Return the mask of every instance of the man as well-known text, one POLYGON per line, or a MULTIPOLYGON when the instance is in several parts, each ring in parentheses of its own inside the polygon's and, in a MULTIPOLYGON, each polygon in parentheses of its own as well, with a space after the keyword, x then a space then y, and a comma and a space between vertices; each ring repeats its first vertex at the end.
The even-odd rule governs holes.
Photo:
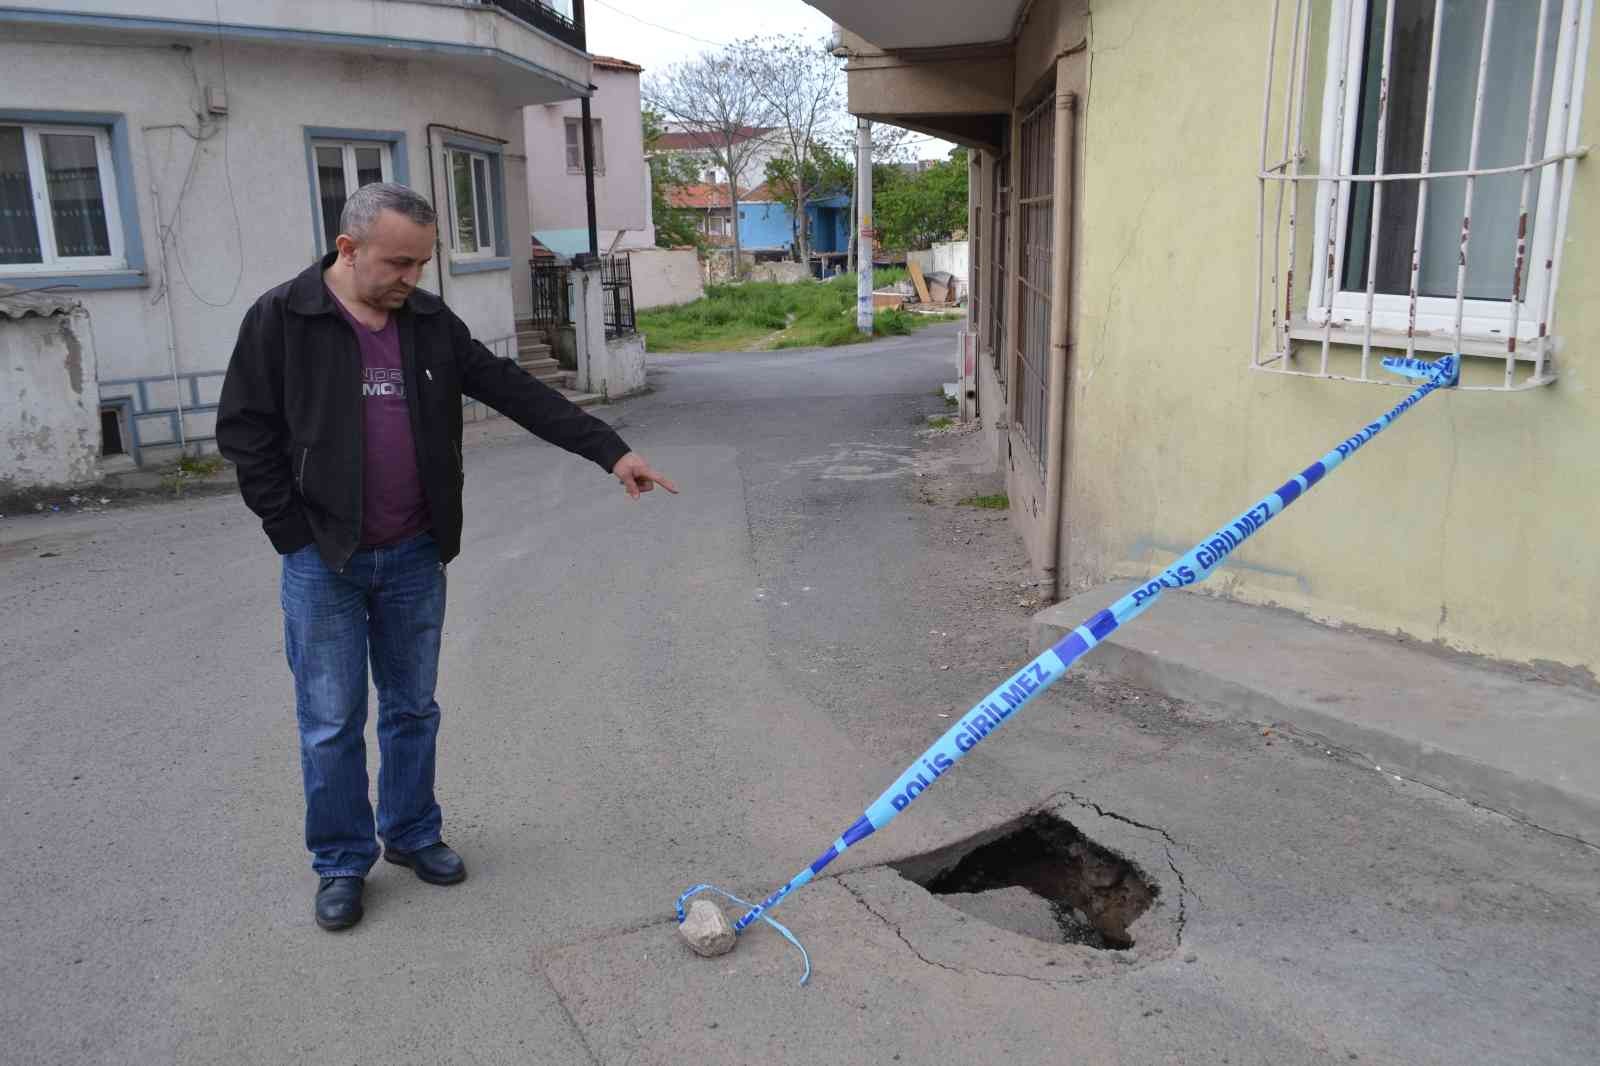
POLYGON ((380 182, 355 191, 342 212, 337 248, 293 280, 264 294, 245 315, 223 387, 216 431, 220 450, 237 465, 241 493, 282 558, 281 596, 287 657, 294 678, 306 807, 305 836, 319 880, 313 913, 322 929, 346 929, 361 920, 364 878, 378 857, 364 745, 369 659, 378 695, 379 778, 376 829, 386 858, 433 884, 454 884, 466 877, 464 862, 441 839, 441 810, 433 794, 439 710, 434 694, 445 604, 445 565, 458 554, 463 520, 462 396, 480 399, 546 440, 589 459, 616 476, 630 496, 674 485, 628 448, 617 434, 515 365, 488 352, 439 298, 416 287, 436 243, 436 213, 426 200, 405 186, 380 182))

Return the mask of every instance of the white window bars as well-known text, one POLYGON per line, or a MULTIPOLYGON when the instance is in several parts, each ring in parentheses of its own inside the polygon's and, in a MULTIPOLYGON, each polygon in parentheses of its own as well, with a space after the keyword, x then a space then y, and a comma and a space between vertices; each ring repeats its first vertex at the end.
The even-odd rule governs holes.
POLYGON ((1374 372, 1373 347, 1496 357, 1504 373, 1469 373, 1465 388, 1523 389, 1555 380, 1554 302, 1575 163, 1588 152, 1576 139, 1594 0, 1293 0, 1292 30, 1285 42, 1285 1, 1274 0, 1269 34, 1258 181, 1258 255, 1252 369, 1396 385, 1407 383, 1374 372), (1320 122, 1313 133, 1305 119, 1315 66, 1322 79, 1320 122), (1282 124, 1278 162, 1268 163, 1272 134, 1282 124), (1314 233, 1310 245, 1300 239, 1309 215, 1314 233), (1324 32, 1326 49, 1313 51, 1313 39, 1324 32), (1263 353, 1263 327, 1272 347, 1263 353))

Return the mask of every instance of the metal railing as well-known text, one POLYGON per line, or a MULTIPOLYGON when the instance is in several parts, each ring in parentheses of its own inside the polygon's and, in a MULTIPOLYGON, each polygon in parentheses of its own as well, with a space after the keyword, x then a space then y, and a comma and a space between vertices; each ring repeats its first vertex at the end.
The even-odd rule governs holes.
POLYGON ((586 32, 581 16, 581 4, 574 8, 574 17, 569 17, 551 5, 537 0, 478 0, 483 4, 494 7, 574 47, 586 50, 586 32))
POLYGON ((530 260, 530 272, 532 292, 532 322, 538 326, 548 327, 565 325, 571 321, 569 302, 569 268, 563 265, 530 260))
POLYGON ((603 294, 605 330, 607 338, 614 338, 634 333, 636 329, 630 259, 625 255, 607 257, 601 261, 601 273, 603 294))
POLYGON ((1008 251, 1010 216, 1010 153, 1006 150, 993 165, 991 187, 993 194, 991 217, 991 282, 985 336, 998 380, 1003 386, 1006 380, 1007 350, 1006 327, 1008 280, 1006 263, 1008 251))

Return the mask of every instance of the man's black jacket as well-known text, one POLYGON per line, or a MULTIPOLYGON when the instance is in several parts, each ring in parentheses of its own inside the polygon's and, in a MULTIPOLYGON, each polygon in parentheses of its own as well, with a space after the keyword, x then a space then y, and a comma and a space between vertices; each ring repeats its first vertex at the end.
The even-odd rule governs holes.
MULTIPOLYGON (((362 359, 354 331, 339 312, 322 276, 335 252, 291 281, 264 294, 245 315, 222 389, 215 436, 222 454, 236 464, 241 492, 278 552, 287 554, 315 542, 325 563, 341 571, 359 546, 363 515, 363 444, 362 359)), ((394 315, 398 328, 417 464, 442 561, 459 554, 463 514, 462 395, 489 404, 543 439, 590 459, 608 472, 629 449, 616 433, 509 360, 497 357, 472 338, 465 324, 436 296, 416 289, 394 315)))

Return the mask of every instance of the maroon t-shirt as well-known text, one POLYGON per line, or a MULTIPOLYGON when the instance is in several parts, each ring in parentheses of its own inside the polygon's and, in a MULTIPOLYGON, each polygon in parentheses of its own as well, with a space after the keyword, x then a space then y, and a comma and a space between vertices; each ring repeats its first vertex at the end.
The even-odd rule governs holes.
POLYGON ((364 428, 362 548, 397 543, 429 529, 432 522, 419 474, 409 413, 397 325, 392 314, 383 328, 374 332, 349 313, 335 297, 335 304, 356 333, 362 358, 362 387, 364 428))

